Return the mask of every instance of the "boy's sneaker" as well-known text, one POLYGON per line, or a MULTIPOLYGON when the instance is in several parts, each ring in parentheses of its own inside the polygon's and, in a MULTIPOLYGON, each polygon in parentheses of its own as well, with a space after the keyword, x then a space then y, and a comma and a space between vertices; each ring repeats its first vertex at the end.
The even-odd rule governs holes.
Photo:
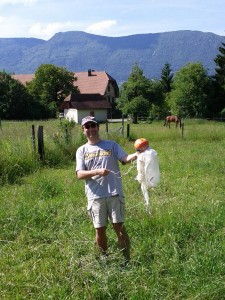
POLYGON ((108 261, 108 253, 104 253, 106 254, 99 254, 101 255, 95 258, 102 264, 105 265, 107 265, 108 261))
POLYGON ((130 259, 126 259, 123 263, 120 264, 120 267, 123 268, 127 267, 129 265, 130 261, 130 259))

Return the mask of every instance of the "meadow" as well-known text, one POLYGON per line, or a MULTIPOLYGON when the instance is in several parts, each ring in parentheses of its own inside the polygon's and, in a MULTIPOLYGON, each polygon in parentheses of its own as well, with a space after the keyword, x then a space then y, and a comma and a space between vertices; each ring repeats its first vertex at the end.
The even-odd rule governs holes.
POLYGON ((64 127, 58 120, 42 122, 3 122, 0 131, 0 258, 0 291, 1 299, 77 299, 104 300, 108 299, 123 300, 149 299, 160 300, 220 300, 225 299, 225 204, 225 123, 199 120, 185 120, 183 138, 180 129, 163 127, 163 121, 130 125, 130 139, 118 135, 118 129, 122 124, 109 124, 109 133, 105 133, 105 125, 100 125, 101 137, 116 140, 129 153, 134 151, 133 142, 136 138, 145 137, 150 141, 150 146, 158 152, 161 177, 161 181, 158 187, 149 191, 152 215, 146 211, 140 185, 134 180, 136 175, 136 164, 121 166, 124 190, 126 197, 126 226, 131 242, 131 263, 122 268, 123 257, 117 247, 115 234, 108 225, 109 247, 109 257, 107 263, 99 260, 94 238, 94 231, 86 211, 86 200, 84 192, 84 182, 76 179, 74 172, 76 148, 85 141, 78 124, 72 128, 69 137, 65 135, 64 127), (45 161, 39 161, 31 141, 31 124, 44 125, 45 149, 45 161))

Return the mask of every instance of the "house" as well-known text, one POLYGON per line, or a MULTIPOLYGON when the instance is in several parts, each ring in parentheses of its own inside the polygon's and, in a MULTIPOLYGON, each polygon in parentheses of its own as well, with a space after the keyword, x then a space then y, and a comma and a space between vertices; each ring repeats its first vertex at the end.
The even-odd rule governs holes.
POLYGON ((77 123, 81 123, 82 118, 88 115, 95 116, 98 121, 100 122, 104 122, 106 121, 108 116, 107 115, 108 111, 111 110, 111 104, 107 101, 105 97, 99 94, 72 94, 67 97, 66 98, 62 104, 61 103, 60 109, 64 111, 64 117, 70 120, 74 120, 77 123))
MULTIPOLYGON (((71 119, 75 120, 75 122, 79 122, 81 120, 81 116, 86 115, 92 114, 101 121, 111 118, 115 110, 116 104, 116 99, 119 95, 119 89, 116 80, 104 71, 95 71, 90 69, 85 72, 75 72, 74 75, 77 79, 74 84, 80 92, 81 98, 76 95, 70 95, 64 100, 65 104, 61 105, 60 109, 63 109, 65 117, 71 119), (78 101, 81 101, 80 105, 79 105, 78 101)), ((13 78, 18 80, 22 83, 25 84, 35 78, 34 74, 18 74, 16 75, 12 75, 13 78)))
POLYGON ((77 86, 81 94, 99 94, 105 97, 109 103, 113 106, 115 103, 116 99, 119 95, 119 89, 116 80, 104 71, 97 71, 89 70, 86 72, 77 72, 76 71, 75 76, 77 79, 74 83, 75 86, 77 86))
POLYGON ((73 119, 79 123, 82 118, 87 115, 91 115, 95 116, 97 120, 101 121, 105 121, 109 118, 112 118, 112 115, 115 110, 116 103, 116 99, 119 95, 119 89, 115 79, 108 74, 104 71, 94 71, 89 69, 87 72, 76 72, 75 76, 77 79, 74 84, 80 92, 81 97, 75 94, 69 96, 63 101, 66 102, 69 98, 72 104, 76 106, 76 108, 64 108, 64 113, 66 118, 73 119), (82 105, 78 105, 81 100, 82 105))

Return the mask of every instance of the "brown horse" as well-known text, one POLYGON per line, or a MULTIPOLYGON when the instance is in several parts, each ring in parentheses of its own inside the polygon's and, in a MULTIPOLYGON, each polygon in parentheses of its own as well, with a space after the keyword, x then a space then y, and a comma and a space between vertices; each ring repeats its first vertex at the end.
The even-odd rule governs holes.
POLYGON ((164 127, 165 125, 167 128, 167 125, 170 129, 170 124, 171 122, 175 122, 176 126, 177 129, 178 123, 181 129, 181 119, 177 116, 167 116, 165 119, 164 127))

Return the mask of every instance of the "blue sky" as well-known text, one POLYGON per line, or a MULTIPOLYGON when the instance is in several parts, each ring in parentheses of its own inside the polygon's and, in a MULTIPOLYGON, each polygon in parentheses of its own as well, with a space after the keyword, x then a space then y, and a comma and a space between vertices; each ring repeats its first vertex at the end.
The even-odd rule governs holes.
POLYGON ((75 0, 0 0, 0 38, 7 37, 33 37, 48 40, 57 32, 74 31, 83 31, 99 35, 110 36, 124 36, 143 33, 153 33, 183 30, 197 30, 205 32, 211 32, 225 37, 225 0, 134 0, 75 0))

